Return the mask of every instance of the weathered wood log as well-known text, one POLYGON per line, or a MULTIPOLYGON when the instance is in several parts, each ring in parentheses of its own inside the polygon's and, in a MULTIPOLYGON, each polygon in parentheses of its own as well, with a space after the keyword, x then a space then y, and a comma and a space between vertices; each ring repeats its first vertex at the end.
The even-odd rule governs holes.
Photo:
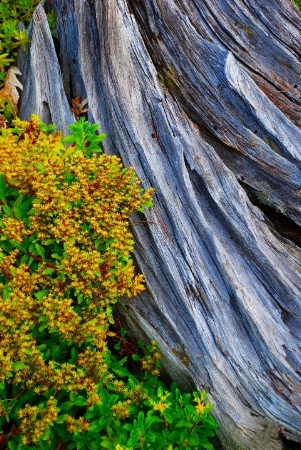
POLYGON ((32 24, 30 49, 20 59, 24 90, 19 114, 25 119, 34 111, 64 130, 73 119, 65 99, 80 95, 89 101, 89 119, 100 124, 100 130, 109 134, 104 143, 105 151, 119 154, 126 165, 133 165, 144 187, 155 186, 155 206, 143 216, 133 215, 132 225, 136 240, 136 260, 145 277, 148 289, 139 299, 122 303, 128 322, 137 322, 144 333, 158 341, 164 354, 165 368, 183 385, 192 383, 208 390, 220 427, 219 432, 225 449, 275 450, 281 448, 281 436, 288 436, 301 443, 301 249, 276 232, 272 224, 259 209, 251 203, 239 181, 256 190, 260 197, 297 223, 301 224, 300 119, 300 14, 289 1, 204 0, 184 2, 180 0, 67 0, 52 0, 52 6, 58 15, 58 54, 57 58, 42 6, 37 7, 32 24))

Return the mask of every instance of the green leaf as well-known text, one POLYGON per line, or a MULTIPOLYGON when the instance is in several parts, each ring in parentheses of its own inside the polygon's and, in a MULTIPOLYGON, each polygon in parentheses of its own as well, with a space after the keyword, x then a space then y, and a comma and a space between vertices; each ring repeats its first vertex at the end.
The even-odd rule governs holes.
POLYGON ((14 215, 10 209, 10 208, 5 205, 3 205, 2 208, 6 215, 9 217, 14 219, 15 218, 14 215))
POLYGON ((0 174, 0 193, 6 194, 5 193, 6 189, 6 185, 7 186, 5 181, 4 176, 3 174, 0 174))
POLYGON ((23 216, 23 218, 32 206, 33 200, 32 196, 31 198, 30 198, 23 203, 21 207, 23 216))
POLYGON ((169 430, 168 429, 164 429, 163 431, 162 429, 162 434, 164 438, 168 438, 169 434, 169 430))
POLYGON ((117 374, 117 375, 121 377, 130 376, 130 372, 127 369, 123 368, 112 368, 113 372, 117 374))
POLYGON ((102 441, 101 443, 101 447, 112 449, 115 447, 112 447, 112 443, 109 441, 102 441))
POLYGON ((186 440, 186 438, 187 440, 189 435, 187 430, 185 429, 183 430, 181 430, 180 435, 180 441, 182 442, 186 440))
POLYGON ((171 415, 165 411, 164 412, 164 416, 166 420, 168 423, 172 423, 173 421, 173 419, 171 415))
POLYGON ((90 441, 89 444, 89 448, 90 446, 89 450, 100 450, 101 444, 101 442, 102 440, 100 435, 94 437, 93 441, 90 441))
MULTIPOLYGON (((3 190, 0 185, 0 198, 5 205, 7 205, 6 199, 5 188, 5 186, 3 190)), ((2 176, 3 178, 3 175, 2 176)))
POLYGON ((36 165, 36 167, 38 171, 39 172, 43 172, 45 170, 45 166, 42 162, 38 162, 36 165))
POLYGON ((38 254, 44 262, 45 258, 45 251, 44 249, 40 244, 36 243, 35 246, 36 250, 38 254))
POLYGON ((140 433, 135 430, 132 430, 130 434, 130 439, 129 439, 127 444, 131 447, 134 448, 136 448, 136 445, 139 443, 140 433))
POLYGON ((7 286, 5 286, 3 290, 2 296, 5 301, 10 295, 10 288, 7 286))
POLYGON ((143 426, 144 420, 144 414, 141 410, 138 415, 138 426, 141 427, 143 426))
POLYGON ((60 354, 60 346, 55 346, 52 352, 52 356, 53 360, 57 360, 60 354))
POLYGON ((23 195, 20 195, 14 203, 13 207, 14 215, 15 215, 17 219, 22 220, 23 217, 22 212, 21 206, 22 206, 23 199, 23 195))
POLYGON ((77 441, 77 447, 76 445, 77 450, 79 450, 85 447, 85 437, 82 437, 84 438, 80 438, 82 439, 77 441))
POLYGON ((29 268, 31 265, 35 260, 35 258, 31 257, 30 257, 27 264, 29 268))
POLYGON ((22 370, 24 367, 25 366, 23 362, 19 361, 15 361, 17 362, 13 362, 12 365, 13 369, 16 370, 22 370))
POLYGON ((74 405, 78 406, 82 406, 86 404, 86 398, 82 397, 83 396, 80 396, 76 397, 74 401, 74 405))
POLYGON ((29 256, 27 255, 23 255, 20 261, 21 264, 27 264, 27 262, 29 258, 29 256))
POLYGON ((76 348, 73 347, 71 351, 71 358, 69 362, 69 363, 74 364, 77 360, 78 356, 78 352, 77 352, 76 348))
POLYGON ((53 273, 55 270, 52 268, 46 268, 43 272, 43 274, 48 275, 54 274, 53 273))
POLYGON ((106 423, 109 421, 109 417, 102 417, 101 419, 93 421, 88 431, 95 432, 99 433, 98 432, 105 428, 106 423))
POLYGON ((197 446, 199 445, 199 441, 198 437, 196 433, 193 433, 189 438, 188 440, 189 444, 193 446, 197 446))
POLYGON ((169 441, 172 441, 176 443, 179 442, 180 432, 177 430, 170 432, 168 437, 169 441))
POLYGON ((48 239, 44 241, 43 242, 44 245, 49 245, 55 242, 55 240, 53 239, 48 239))
POLYGON ((166 441, 167 440, 161 437, 157 436, 156 437, 155 443, 156 447, 155 446, 156 450, 158 449, 162 449, 166 450, 168 448, 168 444, 170 444, 166 441))
POLYGON ((56 259, 60 259, 59 260, 61 259, 61 255, 56 254, 58 253, 53 253, 51 256, 56 259))
MULTIPOLYGON (((68 438, 68 431, 66 429, 66 425, 64 421, 61 426, 56 421, 55 429, 55 433, 62 439, 66 439, 67 436, 68 438)), ((58 416, 61 417, 63 416, 58 416)), ((70 448, 69 446, 68 448, 70 448)), ((67 415, 66 416, 67 418, 67 415)))
POLYGON ((42 291, 37 292, 34 294, 37 299, 40 300, 49 292, 46 290, 44 290, 42 291))
POLYGON ((121 342, 119 341, 114 345, 114 349, 118 351, 120 350, 121 346, 121 342))
POLYGON ((63 423, 67 420, 68 414, 65 414, 58 416, 55 421, 56 423, 61 424, 63 423))
POLYGON ((145 433, 144 436, 147 442, 155 442, 155 434, 151 432, 150 433, 149 431, 145 433))
POLYGON ((200 449, 213 450, 214 450, 214 448, 212 444, 205 438, 201 437, 200 439, 199 437, 199 444, 198 444, 200 449))
POLYGON ((185 421, 186 420, 181 420, 177 422, 176 425, 177 428, 186 427, 191 427, 191 422, 185 421))
POLYGON ((60 409, 66 411, 70 411, 74 404, 72 401, 69 401, 65 402, 60 405, 60 409))
MULTIPOLYGON (((75 139, 73 135, 71 135, 64 137, 63 141, 70 144, 74 144, 75 143, 75 139)), ((70 129, 70 125, 68 128, 70 129)))
POLYGON ((48 132, 52 131, 56 129, 56 126, 51 124, 49 125, 47 125, 42 122, 41 121, 38 125, 38 128, 42 131, 46 133, 47 132, 48 132))
POLYGON ((10 241, 12 245, 16 248, 21 250, 22 251, 26 251, 26 249, 24 247, 23 243, 19 243, 13 240, 10 241))

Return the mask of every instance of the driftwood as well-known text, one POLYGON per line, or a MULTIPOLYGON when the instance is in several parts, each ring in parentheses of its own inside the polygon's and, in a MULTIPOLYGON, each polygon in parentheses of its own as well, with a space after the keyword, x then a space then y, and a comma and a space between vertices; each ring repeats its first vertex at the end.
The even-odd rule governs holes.
POLYGON ((282 215, 301 225, 300 78, 300 13, 289 0, 63 0, 52 0, 51 5, 59 16, 55 48, 41 4, 35 11, 31 28, 31 46, 19 61, 24 89, 19 115, 26 119, 32 111, 39 113, 44 120, 55 122, 63 131, 73 119, 67 101, 78 96, 88 99, 88 120, 100 123, 100 131, 109 134, 103 145, 106 152, 120 154, 125 165, 133 165, 144 187, 155 186, 155 206, 143 215, 133 215, 132 224, 137 244, 135 254, 139 268, 145 275, 148 289, 138 300, 124 301, 122 308, 129 323, 139 323, 133 329, 157 340, 161 346, 167 371, 185 387, 194 384, 200 389, 207 388, 220 427, 219 433, 225 449, 276 450, 282 447, 282 436, 301 443, 301 249, 277 232, 271 222, 258 207, 252 204, 246 191, 282 215))

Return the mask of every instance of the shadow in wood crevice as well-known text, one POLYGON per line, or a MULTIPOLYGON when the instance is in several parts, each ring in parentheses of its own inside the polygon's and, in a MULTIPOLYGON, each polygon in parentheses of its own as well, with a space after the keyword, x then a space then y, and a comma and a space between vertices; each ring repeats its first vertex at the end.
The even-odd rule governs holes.
POLYGON ((299 438, 292 435, 288 430, 282 429, 280 429, 278 435, 279 433, 279 437, 283 443, 283 449, 281 450, 301 450, 301 445, 300 440, 299 438))
POLYGON ((271 231, 275 230, 279 234, 283 237, 291 241, 299 247, 301 247, 301 226, 297 225, 294 221, 285 215, 278 211, 271 205, 267 204, 259 192, 239 180, 240 185, 242 186, 252 204, 260 209, 268 220, 267 224, 270 226, 271 231))
POLYGON ((43 101, 41 106, 40 119, 46 124, 51 124, 53 123, 52 119, 51 110, 50 110, 48 102, 44 101, 43 101))

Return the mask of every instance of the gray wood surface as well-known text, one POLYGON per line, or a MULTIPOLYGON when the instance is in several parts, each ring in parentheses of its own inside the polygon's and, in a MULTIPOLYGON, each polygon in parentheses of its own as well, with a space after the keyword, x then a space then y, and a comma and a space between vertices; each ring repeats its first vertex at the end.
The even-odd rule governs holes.
POLYGON ((132 226, 136 241, 135 258, 147 281, 147 291, 136 300, 123 301, 121 308, 136 332, 157 340, 162 348, 166 370, 185 387, 194 386, 209 390, 209 398, 215 405, 214 414, 220 424, 219 433, 225 449, 271 450, 282 449, 281 436, 288 435, 301 442, 301 279, 300 248, 277 233, 260 209, 251 203, 239 181, 257 190, 264 201, 296 222, 301 224, 300 79, 300 14, 289 0, 127 0, 51 0, 59 19, 55 49, 42 6, 37 7, 32 24, 32 41, 29 51, 19 57, 24 91, 20 112, 22 118, 28 118, 31 111, 38 112, 44 120, 53 121, 64 131, 73 118, 66 101, 78 95, 88 99, 89 121, 100 123, 100 132, 109 133, 103 144, 106 152, 119 154, 126 166, 133 165, 145 188, 152 185, 156 190, 154 207, 143 215, 132 215, 132 226))

